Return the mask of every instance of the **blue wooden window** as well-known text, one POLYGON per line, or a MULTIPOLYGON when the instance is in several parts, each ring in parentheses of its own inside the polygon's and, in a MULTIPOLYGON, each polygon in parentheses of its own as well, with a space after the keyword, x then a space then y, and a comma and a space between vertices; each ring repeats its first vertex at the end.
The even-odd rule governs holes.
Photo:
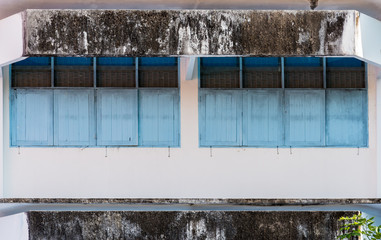
POLYGON ((11 103, 11 107, 12 119, 11 123, 12 127, 12 145, 17 146, 23 146, 44 145, 48 146, 53 144, 53 109, 52 102, 53 94, 52 90, 39 90, 35 89, 31 90, 19 89, 12 92, 11 103))
POLYGON ((320 67, 321 65, 321 58, 315 57, 288 57, 286 58, 285 59, 285 67, 320 67))
POLYGON ((99 57, 101 58, 97 58, 97 65, 100 66, 134 66, 135 64, 135 59, 131 57, 99 57))
POLYGON ((327 146, 342 146, 363 147, 367 146, 368 133, 367 120, 367 95, 365 90, 328 90, 327 93, 327 146))
POLYGON ((226 90, 222 91, 216 90, 200 90, 199 114, 200 144, 202 146, 240 146, 242 143, 241 139, 242 117, 242 92, 234 90, 226 90))
POLYGON ((138 113, 137 98, 138 94, 136 89, 99 89, 97 92, 97 145, 138 145, 138 113))
POLYGON ((286 146, 324 146, 325 110, 325 94, 324 90, 287 90, 285 93, 285 142, 286 146))
POLYGON ((333 57, 328 57, 327 59, 326 57, 327 67, 360 67, 364 66, 364 63, 362 61, 355 58, 351 58, 339 57, 341 58, 333 57))
POLYGON ((139 59, 139 65, 142 66, 177 66, 177 58, 173 57, 142 57, 140 58, 139 59))
POLYGON ((178 89, 162 89, 158 90, 148 89, 141 89, 139 92, 139 145, 144 146, 173 146, 175 147, 179 145, 179 94, 178 89))
POLYGON ((50 57, 31 57, 24 60, 17 62, 12 65, 16 66, 50 66, 51 62, 51 61, 50 57))
POLYGON ((76 57, 58 57, 56 58, 55 59, 55 64, 58 65, 75 66, 91 66, 92 64, 92 58, 76 57))
POLYGON ((279 58, 275 57, 244 57, 243 60, 244 67, 279 67, 279 58))
POLYGON ((94 100, 94 90, 85 90, 87 89, 77 90, 72 89, 70 90, 54 90, 54 145, 63 146, 88 146, 95 145, 96 141, 95 131, 94 100))
POLYGON ((249 90, 244 93, 243 102, 243 146, 279 146, 283 145, 283 124, 282 117, 283 103, 282 105, 283 93, 281 90, 249 90))

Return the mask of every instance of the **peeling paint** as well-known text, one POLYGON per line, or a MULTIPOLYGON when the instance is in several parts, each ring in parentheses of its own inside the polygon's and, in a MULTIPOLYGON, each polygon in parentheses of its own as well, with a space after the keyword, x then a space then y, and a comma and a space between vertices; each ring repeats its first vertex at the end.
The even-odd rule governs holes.
POLYGON ((26 43, 24 56, 170 56, 193 55, 227 55, 264 56, 334 56, 348 54, 354 54, 354 28, 356 11, 284 11, 270 10, 266 11, 246 10, 27 10, 25 14, 25 35, 26 43))

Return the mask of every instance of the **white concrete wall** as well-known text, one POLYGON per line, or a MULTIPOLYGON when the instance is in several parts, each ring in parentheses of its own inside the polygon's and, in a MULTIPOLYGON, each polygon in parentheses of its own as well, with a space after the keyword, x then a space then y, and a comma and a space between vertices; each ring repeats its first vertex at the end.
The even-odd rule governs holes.
POLYGON ((213 149, 211 158, 209 148, 198 148, 198 80, 185 80, 186 69, 189 59, 182 58, 181 66, 181 148, 172 149, 168 158, 168 148, 109 148, 107 158, 104 148, 9 148, 9 94, 8 73, 4 77, 4 191, 4 197, 62 197, 153 198, 321 198, 340 198, 377 197, 376 114, 376 79, 375 72, 370 66, 369 75, 369 148, 342 148, 294 148, 291 155, 289 149, 279 149, 279 155, 275 148, 223 148, 213 149))
POLYGON ((28 234, 28 229, 27 218, 25 213, 19 213, 21 214, 16 214, 4 217, 0 217, 0 239, 7 240, 25 240, 29 239, 28 234))

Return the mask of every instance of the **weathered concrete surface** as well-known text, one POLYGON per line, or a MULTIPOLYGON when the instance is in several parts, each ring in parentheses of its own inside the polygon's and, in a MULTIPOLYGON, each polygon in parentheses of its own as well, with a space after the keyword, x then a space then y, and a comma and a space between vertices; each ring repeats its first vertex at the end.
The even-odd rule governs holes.
POLYGON ((367 198, 345 199, 219 199, 197 198, 166 199, 162 198, 153 199, 147 198, 120 198, 122 199, 114 198, 69 198, 0 198, 0 204, 139 204, 162 205, 174 205, 178 204, 185 205, 217 205, 260 206, 312 206, 335 205, 348 205, 371 204, 381 204, 381 198, 367 198))
POLYGON ((329 240, 336 239, 339 233, 340 224, 337 220, 343 216, 351 216, 358 212, 259 212, 199 211, 187 211, 185 212, 31 212, 27 213, 29 232, 29 239, 148 239, 266 239, 299 240, 297 239, 320 240, 325 239, 329 240))
POLYGON ((226 10, 26 10, 24 14, 25 24, 24 34, 25 40, 25 47, 24 56, 136 56, 223 55, 271 56, 326 56, 355 55, 355 38, 356 20, 359 14, 357 11, 284 11, 226 10))

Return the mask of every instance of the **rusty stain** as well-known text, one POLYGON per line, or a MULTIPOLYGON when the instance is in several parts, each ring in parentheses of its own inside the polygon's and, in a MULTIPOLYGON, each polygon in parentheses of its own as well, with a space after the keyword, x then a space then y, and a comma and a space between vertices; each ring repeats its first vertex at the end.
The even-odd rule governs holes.
POLYGON ((318 5, 318 0, 310 0, 310 7, 313 11, 318 5))

